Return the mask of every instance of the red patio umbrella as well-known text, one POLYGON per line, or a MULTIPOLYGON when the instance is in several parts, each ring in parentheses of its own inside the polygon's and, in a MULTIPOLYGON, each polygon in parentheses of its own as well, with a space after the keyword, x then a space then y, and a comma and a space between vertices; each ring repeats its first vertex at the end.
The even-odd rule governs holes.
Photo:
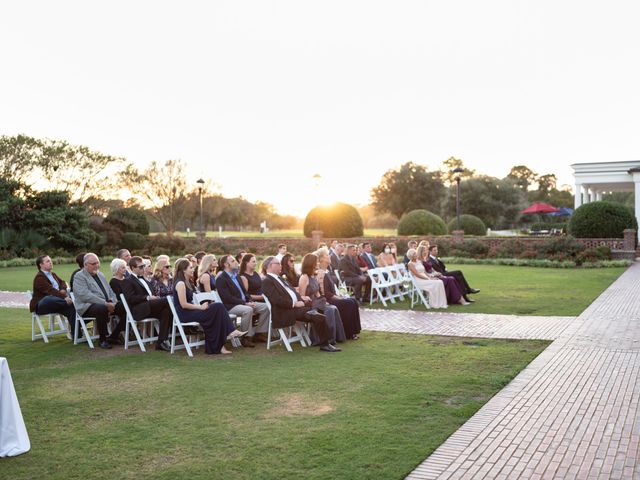
POLYGON ((524 214, 539 214, 552 213, 559 212, 559 210, 551 205, 541 202, 535 202, 524 210, 519 213, 524 214))

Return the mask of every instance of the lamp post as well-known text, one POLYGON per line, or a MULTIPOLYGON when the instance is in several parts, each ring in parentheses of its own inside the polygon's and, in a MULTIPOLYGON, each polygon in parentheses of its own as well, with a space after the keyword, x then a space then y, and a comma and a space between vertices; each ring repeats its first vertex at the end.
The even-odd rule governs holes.
POLYGON ((461 178, 460 174, 465 170, 461 167, 457 167, 451 172, 456 174, 455 180, 457 185, 456 202, 456 230, 460 231, 460 184, 461 178))
POLYGON ((203 202, 202 198, 203 186, 206 182, 201 178, 196 181, 198 185, 199 196, 200 216, 200 229, 201 241, 204 241, 205 235, 204 231, 203 230, 203 202))

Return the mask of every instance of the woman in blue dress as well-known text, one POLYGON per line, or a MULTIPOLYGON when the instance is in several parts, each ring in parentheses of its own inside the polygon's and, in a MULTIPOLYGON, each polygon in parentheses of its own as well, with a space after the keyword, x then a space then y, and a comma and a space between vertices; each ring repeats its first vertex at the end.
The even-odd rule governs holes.
POLYGON ((193 283, 194 267, 188 259, 182 258, 175 263, 174 289, 173 296, 175 307, 181 322, 197 322, 203 327, 205 338, 205 353, 210 354, 229 354, 233 353, 224 347, 225 341, 229 338, 241 336, 247 333, 236 330, 224 306, 220 303, 213 303, 193 304, 193 283))

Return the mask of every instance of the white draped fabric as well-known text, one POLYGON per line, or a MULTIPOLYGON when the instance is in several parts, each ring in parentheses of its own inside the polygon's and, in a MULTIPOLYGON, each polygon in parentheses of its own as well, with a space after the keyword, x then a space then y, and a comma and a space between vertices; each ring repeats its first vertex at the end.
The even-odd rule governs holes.
POLYGON ((30 443, 14 387, 6 358, 0 356, 0 457, 13 456, 19 455, 30 450, 30 443))

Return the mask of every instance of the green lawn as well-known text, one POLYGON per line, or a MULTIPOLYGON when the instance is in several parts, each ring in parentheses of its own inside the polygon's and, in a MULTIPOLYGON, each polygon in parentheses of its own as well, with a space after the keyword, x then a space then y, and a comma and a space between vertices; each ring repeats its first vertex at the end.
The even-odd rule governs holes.
MULTIPOLYGON (((468 306, 450 305, 447 311, 458 312, 544 316, 577 316, 627 269, 623 268, 585 269, 565 269, 480 265, 446 265, 449 270, 461 269, 470 285, 482 291, 470 297, 476 301, 468 306)), ((394 304, 390 304, 388 308, 399 309, 410 309, 410 301, 405 301, 394 304)), ((379 303, 374 303, 373 308, 385 308, 379 303)), ((415 309, 425 310, 425 306, 421 305, 415 309)))
POLYGON ((345 344, 341 354, 324 354, 313 348, 296 348, 292 354, 281 348, 268 351, 263 347, 235 350, 231 358, 204 355, 200 350, 192 360, 182 353, 123 351, 121 346, 107 352, 74 345, 58 336, 48 344, 30 341, 30 319, 26 310, 0 308, 0 353, 7 357, 33 449, 25 455, 2 460, 0 477, 14 480, 42 478, 105 478, 128 479, 146 478, 311 479, 402 479, 419 463, 545 348, 547 342, 466 339, 364 332, 361 340, 345 344))
MULTIPOLYGON (((451 305, 448 310, 458 312, 464 312, 544 316, 548 315, 561 316, 577 316, 626 269, 622 268, 590 269, 565 269, 480 265, 450 265, 450 269, 461 269, 472 286, 481 289, 481 293, 473 296, 476 302, 470 306, 451 305)), ((36 267, 12 267, 0 269, 0 290, 24 291, 31 289, 36 267)), ((53 268, 62 279, 68 280, 72 271, 77 267, 73 265, 57 265, 53 268)), ((389 306, 391 308, 406 309, 410 308, 410 303, 406 301, 389 306)), ((108 263, 103 263, 101 267, 107 278, 111 277, 108 263)), ((382 306, 374 303, 374 307, 382 306)), ((422 305, 417 309, 425 309, 422 305)))
MULTIPOLYGON (((276 230, 265 233, 261 233, 258 231, 223 231, 221 235, 218 231, 207 230, 206 237, 221 237, 264 238, 304 238, 302 228, 299 229, 281 230, 276 230)), ((386 237, 391 236, 397 236, 397 229, 364 229, 364 237, 377 237, 382 236, 386 237)), ((193 238, 196 234, 195 230, 191 232, 188 235, 186 231, 173 232, 175 235, 185 237, 189 236, 193 238)), ((153 235, 157 235, 158 231, 150 234, 153 235)))

